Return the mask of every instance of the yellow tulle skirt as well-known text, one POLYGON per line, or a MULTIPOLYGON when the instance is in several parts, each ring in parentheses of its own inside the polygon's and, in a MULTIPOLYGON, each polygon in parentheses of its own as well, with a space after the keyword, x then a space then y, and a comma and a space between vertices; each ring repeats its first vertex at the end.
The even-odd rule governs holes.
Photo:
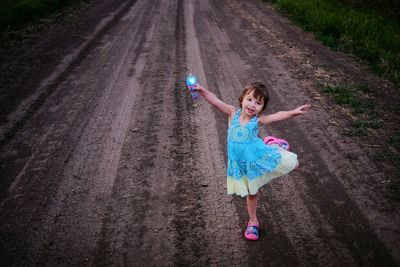
POLYGON ((243 197, 249 195, 255 195, 261 187, 265 185, 275 178, 285 175, 294 170, 298 163, 297 154, 290 152, 279 147, 279 152, 282 158, 276 168, 272 170, 257 177, 253 177, 252 179, 249 179, 248 176, 241 176, 240 178, 234 177, 227 175, 227 188, 228 194, 234 194, 239 195, 243 197))

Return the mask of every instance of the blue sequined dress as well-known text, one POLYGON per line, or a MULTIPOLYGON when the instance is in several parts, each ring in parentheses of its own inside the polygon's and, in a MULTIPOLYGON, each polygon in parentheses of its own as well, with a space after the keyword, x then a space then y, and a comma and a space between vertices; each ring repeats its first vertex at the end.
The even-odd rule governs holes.
POLYGON ((293 170, 297 163, 297 155, 281 148, 275 145, 266 145, 259 136, 258 124, 258 117, 254 116, 246 125, 242 126, 239 122, 239 117, 241 113, 241 109, 236 112, 228 130, 228 155, 227 178, 227 186, 228 194, 236 194, 241 196, 252 195, 256 194, 259 188, 271 181, 273 179, 286 174, 293 170))

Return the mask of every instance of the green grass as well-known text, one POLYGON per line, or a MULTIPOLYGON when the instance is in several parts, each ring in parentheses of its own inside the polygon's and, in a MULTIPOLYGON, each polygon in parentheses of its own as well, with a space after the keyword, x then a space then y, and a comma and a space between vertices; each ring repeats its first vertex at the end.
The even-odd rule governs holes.
POLYGON ((334 99, 337 104, 347 106, 351 108, 352 113, 357 114, 355 115, 360 115, 364 114, 369 116, 376 115, 376 103, 370 99, 366 98, 361 98, 357 94, 357 92, 369 92, 368 87, 362 86, 355 87, 339 86, 326 86, 321 90, 325 93, 329 95, 334 99))
POLYGON ((378 74, 388 78, 393 81, 396 85, 400 85, 400 22, 395 18, 382 15, 373 10, 362 9, 358 9, 348 5, 341 4, 337 1, 323 0, 304 0, 300 1, 292 0, 271 0, 267 2, 274 2, 282 10, 306 30, 315 33, 316 38, 326 45, 334 49, 340 50, 353 53, 368 62, 372 69, 378 74))
POLYGON ((363 136, 367 135, 369 129, 377 129, 382 127, 382 125, 379 121, 373 120, 355 120, 351 125, 352 129, 346 132, 346 134, 350 135, 363 136))
POLYGON ((34 22, 42 18, 46 15, 50 13, 54 12, 69 4, 73 3, 76 0, 0 0, 0 31, 3 31, 8 28, 14 28, 30 23, 34 22))
POLYGON ((353 87, 345 86, 326 86, 322 88, 322 92, 328 95, 338 104, 349 109, 352 114, 358 118, 351 124, 351 129, 346 130, 346 135, 355 135, 359 136, 363 135, 367 135, 369 129, 377 129, 382 127, 382 123, 378 119, 380 115, 376 107, 376 103, 372 100, 361 96, 361 93, 366 93, 371 92, 367 86, 357 86, 353 87))

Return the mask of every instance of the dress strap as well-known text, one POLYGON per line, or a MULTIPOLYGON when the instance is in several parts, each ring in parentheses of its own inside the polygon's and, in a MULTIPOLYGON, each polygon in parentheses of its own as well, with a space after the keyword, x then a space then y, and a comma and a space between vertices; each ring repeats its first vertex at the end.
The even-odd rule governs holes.
POLYGON ((239 118, 241 111, 241 109, 238 109, 235 114, 233 118, 232 119, 232 120, 229 119, 228 125, 230 126, 228 126, 229 128, 232 124, 237 123, 238 123, 239 118))
POLYGON ((234 120, 238 120, 240 116, 242 109, 238 109, 234 117, 234 120))

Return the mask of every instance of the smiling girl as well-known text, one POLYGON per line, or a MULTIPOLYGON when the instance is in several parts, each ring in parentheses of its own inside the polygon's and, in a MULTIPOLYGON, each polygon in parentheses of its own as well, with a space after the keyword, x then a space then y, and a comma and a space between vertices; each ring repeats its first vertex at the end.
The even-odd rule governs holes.
POLYGON ((228 194, 236 194, 247 198, 247 208, 249 217, 244 234, 245 238, 249 240, 257 240, 259 237, 259 222, 257 218, 257 193, 259 189, 273 179, 289 173, 298 166, 297 155, 281 148, 275 145, 266 145, 259 136, 259 126, 291 118, 307 112, 311 105, 306 104, 289 111, 282 111, 272 114, 260 115, 265 109, 269 100, 269 95, 265 85, 258 82, 254 82, 245 87, 239 98, 239 109, 220 100, 217 96, 198 84, 195 85, 195 90, 199 92, 205 100, 229 117, 229 125, 227 143, 228 149, 227 184, 228 194))

